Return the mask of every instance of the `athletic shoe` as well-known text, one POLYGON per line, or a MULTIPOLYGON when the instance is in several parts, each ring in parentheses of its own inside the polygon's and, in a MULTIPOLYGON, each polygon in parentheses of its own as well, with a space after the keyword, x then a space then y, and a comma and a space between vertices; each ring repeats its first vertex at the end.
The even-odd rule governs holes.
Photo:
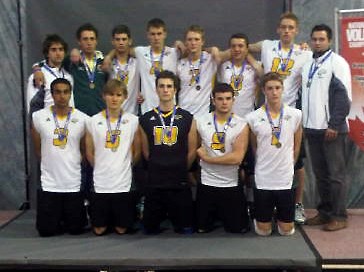
POLYGON ((306 217, 304 211, 304 207, 302 203, 296 203, 295 208, 295 223, 298 224, 304 224, 306 220, 306 217))

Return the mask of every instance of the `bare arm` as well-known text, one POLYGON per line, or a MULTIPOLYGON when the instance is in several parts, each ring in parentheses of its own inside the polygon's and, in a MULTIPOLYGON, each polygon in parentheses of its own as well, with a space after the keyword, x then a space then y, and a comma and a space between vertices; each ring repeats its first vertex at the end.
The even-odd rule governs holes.
POLYGON ((214 47, 207 48, 206 51, 210 53, 217 64, 220 64, 230 59, 231 57, 231 51, 232 50, 228 49, 224 51, 220 51, 219 48, 214 46, 214 47))
POLYGON ((262 49, 262 45, 263 41, 259 41, 259 42, 253 44, 249 44, 249 52, 252 53, 260 53, 262 49))
POLYGON ((86 151, 86 155, 87 159, 92 166, 94 166, 94 153, 95 155, 94 144, 93 139, 91 134, 87 131, 86 134, 85 139, 86 151))
POLYGON ((31 134, 34 146, 34 149, 36 154, 39 160, 41 157, 41 139, 40 135, 35 128, 33 124, 32 123, 31 130, 31 134))
POLYGON ((246 60, 247 58, 247 60, 252 67, 253 67, 256 72, 256 73, 259 78, 263 76, 264 75, 264 71, 261 63, 256 60, 251 54, 248 54, 246 60))
POLYGON ((140 160, 141 154, 141 141, 140 130, 139 126, 136 132, 135 132, 133 141, 132 146, 132 152, 133 164, 135 164, 140 160))
POLYGON ((187 57, 187 53, 186 55, 187 49, 185 45, 182 41, 178 40, 176 40, 174 44, 174 46, 179 52, 179 56, 180 58, 185 57, 187 57))
POLYGON ((111 70, 112 65, 112 61, 116 54, 115 51, 115 49, 112 49, 104 58, 102 64, 102 70, 105 72, 110 72, 111 70))
POLYGON ((302 128, 302 124, 300 124, 298 129, 297 130, 294 135, 294 162, 296 162, 298 158, 300 151, 301 144, 302 138, 302 133, 303 129, 302 128))
POLYGON ((227 165, 239 165, 242 161, 245 155, 247 149, 249 137, 249 128, 247 124, 235 140, 233 144, 233 147, 231 152, 226 154, 222 156, 214 157, 210 157, 207 153, 204 147, 201 147, 197 150, 198 154, 202 160, 208 163, 214 164, 227 165))
POLYGON ((149 145, 147 136, 145 132, 141 126, 139 126, 141 139, 141 147, 143 155, 145 159, 145 160, 149 160, 149 145))
POLYGON ((197 136, 198 138, 197 134, 196 121, 194 120, 193 119, 192 123, 188 136, 188 156, 187 154, 188 169, 190 168, 196 157, 197 143, 198 143, 197 136))

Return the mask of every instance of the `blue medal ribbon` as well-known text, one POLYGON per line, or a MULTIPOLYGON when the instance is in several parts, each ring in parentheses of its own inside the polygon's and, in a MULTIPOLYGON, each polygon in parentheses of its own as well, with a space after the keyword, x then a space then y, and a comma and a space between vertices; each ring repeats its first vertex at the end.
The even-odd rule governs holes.
POLYGON ((159 67, 161 68, 156 67, 154 60, 153 54, 152 47, 150 47, 150 58, 153 71, 155 76, 157 76, 162 70, 163 64, 163 60, 165 52, 165 47, 163 47, 159 60, 159 67))
POLYGON ((72 109, 71 107, 67 114, 67 118, 65 124, 63 128, 61 128, 58 121, 56 112, 54 108, 54 106, 52 106, 52 113, 56 128, 56 129, 58 132, 58 137, 59 141, 63 141, 67 135, 66 135, 68 127, 70 120, 72 109))
POLYGON ((128 74, 128 69, 130 58, 130 56, 128 56, 125 67, 126 68, 122 69, 119 62, 117 58, 114 58, 114 66, 116 67, 116 71, 117 75, 121 78, 119 79, 124 82, 128 74))
POLYGON ((309 72, 308 77, 307 88, 310 88, 313 78, 313 77, 317 71, 325 61, 329 58, 332 53, 332 50, 329 50, 326 54, 326 56, 321 59, 323 60, 320 61, 316 60, 312 62, 309 72))
POLYGON ((232 71, 234 79, 234 84, 235 90, 239 90, 238 89, 240 83, 240 79, 242 82, 242 75, 245 69, 245 67, 247 63, 247 62, 248 61, 244 60, 240 71, 238 77, 236 77, 234 65, 234 61, 232 59, 231 61, 232 67, 232 71))
POLYGON ((88 65, 86 60, 85 55, 82 51, 81 53, 81 58, 84 65, 85 66, 88 77, 90 84, 93 84, 95 81, 96 70, 97 64, 97 56, 95 52, 94 56, 94 66, 92 70, 91 69, 88 65))
MULTIPOLYGON (((106 120, 107 125, 109 136, 110 134, 110 139, 112 144, 115 144, 117 138, 117 134, 113 134, 112 132, 111 125, 110 117, 108 109, 105 110, 106 120)), ((118 120, 114 131, 117 132, 120 128, 121 121, 122 117, 122 111, 120 111, 118 118, 118 120)))
POLYGON ((265 107, 265 111, 271 127, 272 133, 272 135, 276 137, 279 143, 280 136, 282 127, 283 115, 284 109, 283 111, 284 106, 282 104, 280 110, 280 114, 279 118, 278 127, 275 126, 272 119, 271 115, 269 111, 268 105, 266 102, 265 107))
POLYGON ((220 133, 217 126, 217 117, 215 112, 213 118, 214 123, 215 131, 219 141, 219 143, 224 144, 225 144, 225 138, 226 132, 228 128, 230 125, 233 115, 233 114, 230 115, 227 121, 224 125, 222 134, 220 137, 220 133))
POLYGON ((282 47, 281 42, 279 42, 278 47, 278 53, 280 60, 281 71, 284 72, 285 72, 287 66, 289 62, 293 51, 294 45, 292 44, 288 53, 286 60, 284 61, 282 50, 282 47))
MULTIPOLYGON (((188 58, 191 74, 192 72, 192 80, 194 77, 196 85, 197 83, 198 85, 201 79, 201 66, 203 62, 203 53, 202 51, 200 57, 199 62, 197 68, 193 65, 192 60, 193 59, 188 58), (198 72, 199 73, 195 73, 196 69, 198 72)), ((190 81, 193 82, 193 80, 190 81)))
POLYGON ((161 122, 163 128, 163 132, 166 133, 168 138, 171 138, 173 125, 174 123, 176 112, 177 109, 176 104, 173 109, 173 112, 171 118, 170 124, 168 130, 166 124, 164 120, 163 114, 159 106, 156 108, 155 109, 155 110, 157 113, 161 122))
MULTIPOLYGON (((54 72, 51 67, 50 67, 45 63, 43 66, 45 69, 57 79, 58 78, 59 78, 61 77, 56 74, 54 72)), ((61 72, 62 72, 62 78, 64 78, 64 71, 61 69, 58 70, 61 72)))

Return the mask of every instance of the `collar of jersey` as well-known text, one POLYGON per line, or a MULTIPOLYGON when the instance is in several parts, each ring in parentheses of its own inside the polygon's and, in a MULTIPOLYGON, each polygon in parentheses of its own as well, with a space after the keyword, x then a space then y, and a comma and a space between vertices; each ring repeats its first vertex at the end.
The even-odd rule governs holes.
MULTIPOLYGON (((172 110, 166 113, 162 113, 162 117, 166 118, 166 117, 170 116, 173 112, 173 108, 172 110)), ((154 108, 153 110, 158 114, 159 114, 158 108, 154 108)), ((176 109, 180 108, 178 107, 180 106, 176 106, 176 109)))

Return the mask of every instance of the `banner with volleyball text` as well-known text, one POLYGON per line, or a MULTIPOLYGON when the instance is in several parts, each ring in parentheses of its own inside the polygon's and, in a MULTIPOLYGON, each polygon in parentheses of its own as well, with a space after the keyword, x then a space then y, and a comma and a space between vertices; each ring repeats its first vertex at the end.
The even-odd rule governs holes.
POLYGON ((351 68, 352 80, 352 104, 349 116, 349 123, 350 129, 349 136, 359 147, 364 152, 364 17, 346 17, 340 19, 341 27, 341 36, 340 53, 348 62, 351 68))

